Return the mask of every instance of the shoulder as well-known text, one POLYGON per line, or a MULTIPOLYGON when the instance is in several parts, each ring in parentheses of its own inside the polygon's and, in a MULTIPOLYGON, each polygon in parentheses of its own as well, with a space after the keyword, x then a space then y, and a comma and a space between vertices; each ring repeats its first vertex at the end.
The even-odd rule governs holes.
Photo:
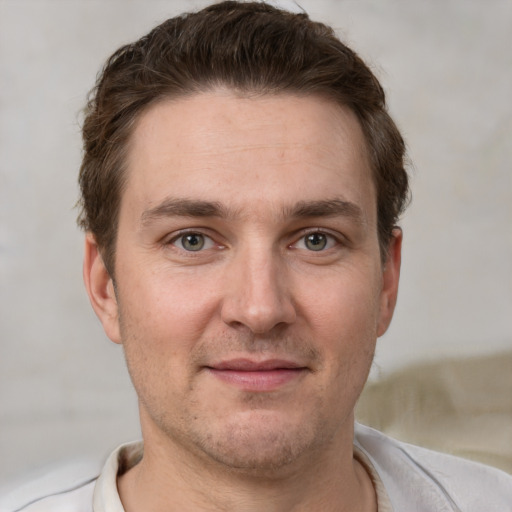
POLYGON ((17 486, 12 490, 0 496, 0 512, 92 512, 92 505, 94 488, 100 469, 97 464, 89 462, 77 462, 64 465, 60 467, 45 471, 45 474, 17 486))
POLYGON ((397 441, 371 428, 356 424, 355 437, 355 444, 366 453, 382 480, 397 510, 426 510, 472 512, 499 512, 512 511, 512 476, 498 469, 450 455, 437 452, 397 441))
POLYGON ((46 470, 43 475, 18 486, 12 491, 5 495, 0 490, 0 512, 91 512, 95 510, 122 511, 123 509, 118 493, 116 480, 119 471, 123 472, 140 461, 143 453, 143 445, 140 441, 122 445, 112 452, 106 461, 83 461, 67 464, 51 470, 46 470))

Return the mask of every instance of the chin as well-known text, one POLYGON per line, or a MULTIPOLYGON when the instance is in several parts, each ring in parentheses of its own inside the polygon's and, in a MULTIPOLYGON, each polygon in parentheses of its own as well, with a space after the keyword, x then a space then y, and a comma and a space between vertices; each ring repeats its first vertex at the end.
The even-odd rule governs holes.
POLYGON ((199 446, 203 453, 211 459, 233 470, 242 472, 264 474, 277 472, 292 468, 297 461, 315 451, 323 442, 320 429, 315 429, 313 425, 302 422, 292 422, 274 414, 254 413, 245 416, 244 421, 239 418, 209 431, 207 435, 201 437, 199 446))

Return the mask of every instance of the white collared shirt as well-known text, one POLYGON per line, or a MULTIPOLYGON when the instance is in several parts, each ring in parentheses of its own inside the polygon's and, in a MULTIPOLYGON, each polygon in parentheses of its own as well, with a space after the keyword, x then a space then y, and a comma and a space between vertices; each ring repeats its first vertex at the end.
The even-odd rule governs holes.
MULTIPOLYGON (((376 492, 379 512, 512 512, 512 476, 494 468, 396 441, 371 428, 355 424, 354 457, 365 467, 371 478, 376 492)), ((125 512, 117 488, 117 477, 120 470, 125 471, 137 463, 142 455, 142 442, 122 446, 111 454, 98 476, 74 475, 68 470, 62 473, 62 485, 46 483, 46 487, 30 491, 28 487, 0 500, 0 512, 125 512)))

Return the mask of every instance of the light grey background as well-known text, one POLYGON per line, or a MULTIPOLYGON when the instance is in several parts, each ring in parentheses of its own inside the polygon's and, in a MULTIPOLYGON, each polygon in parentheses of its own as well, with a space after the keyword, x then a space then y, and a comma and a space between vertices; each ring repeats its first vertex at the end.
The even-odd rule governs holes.
MULTIPOLYGON (((138 436, 136 401, 125 370, 121 349, 108 341, 90 309, 81 281, 82 237, 75 226, 76 177, 80 159, 79 111, 102 63, 117 47, 146 33, 155 24, 180 11, 206 4, 202 1, 80 0, 0 0, 0 481, 62 457, 104 454, 121 442, 138 436)), ((387 90, 391 111, 407 139, 412 162, 413 202, 402 223, 405 231, 403 274, 399 303, 392 329, 380 340, 372 379, 415 361, 498 352, 512 347, 512 1, 451 0, 426 2, 421 0, 301 0, 301 4, 314 18, 329 22, 371 64, 387 90)))

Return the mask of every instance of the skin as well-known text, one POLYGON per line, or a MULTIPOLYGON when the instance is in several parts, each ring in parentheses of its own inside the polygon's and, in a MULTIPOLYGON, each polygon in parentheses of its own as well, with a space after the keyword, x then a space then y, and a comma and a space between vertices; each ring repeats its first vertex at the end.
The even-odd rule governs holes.
POLYGON ((386 262, 382 264, 377 234, 376 199, 361 128, 352 112, 319 97, 286 95, 243 97, 224 89, 180 99, 161 101, 142 114, 134 130, 128 154, 127 181, 120 208, 114 284, 104 266, 93 235, 86 236, 84 276, 91 302, 111 341, 123 344, 131 377, 138 395, 145 451, 143 460, 119 479, 118 486, 125 510, 235 510, 239 511, 376 510, 375 494, 368 476, 352 456, 353 410, 371 366, 376 340, 389 326, 396 300, 400 265, 401 231, 394 230, 386 262))

